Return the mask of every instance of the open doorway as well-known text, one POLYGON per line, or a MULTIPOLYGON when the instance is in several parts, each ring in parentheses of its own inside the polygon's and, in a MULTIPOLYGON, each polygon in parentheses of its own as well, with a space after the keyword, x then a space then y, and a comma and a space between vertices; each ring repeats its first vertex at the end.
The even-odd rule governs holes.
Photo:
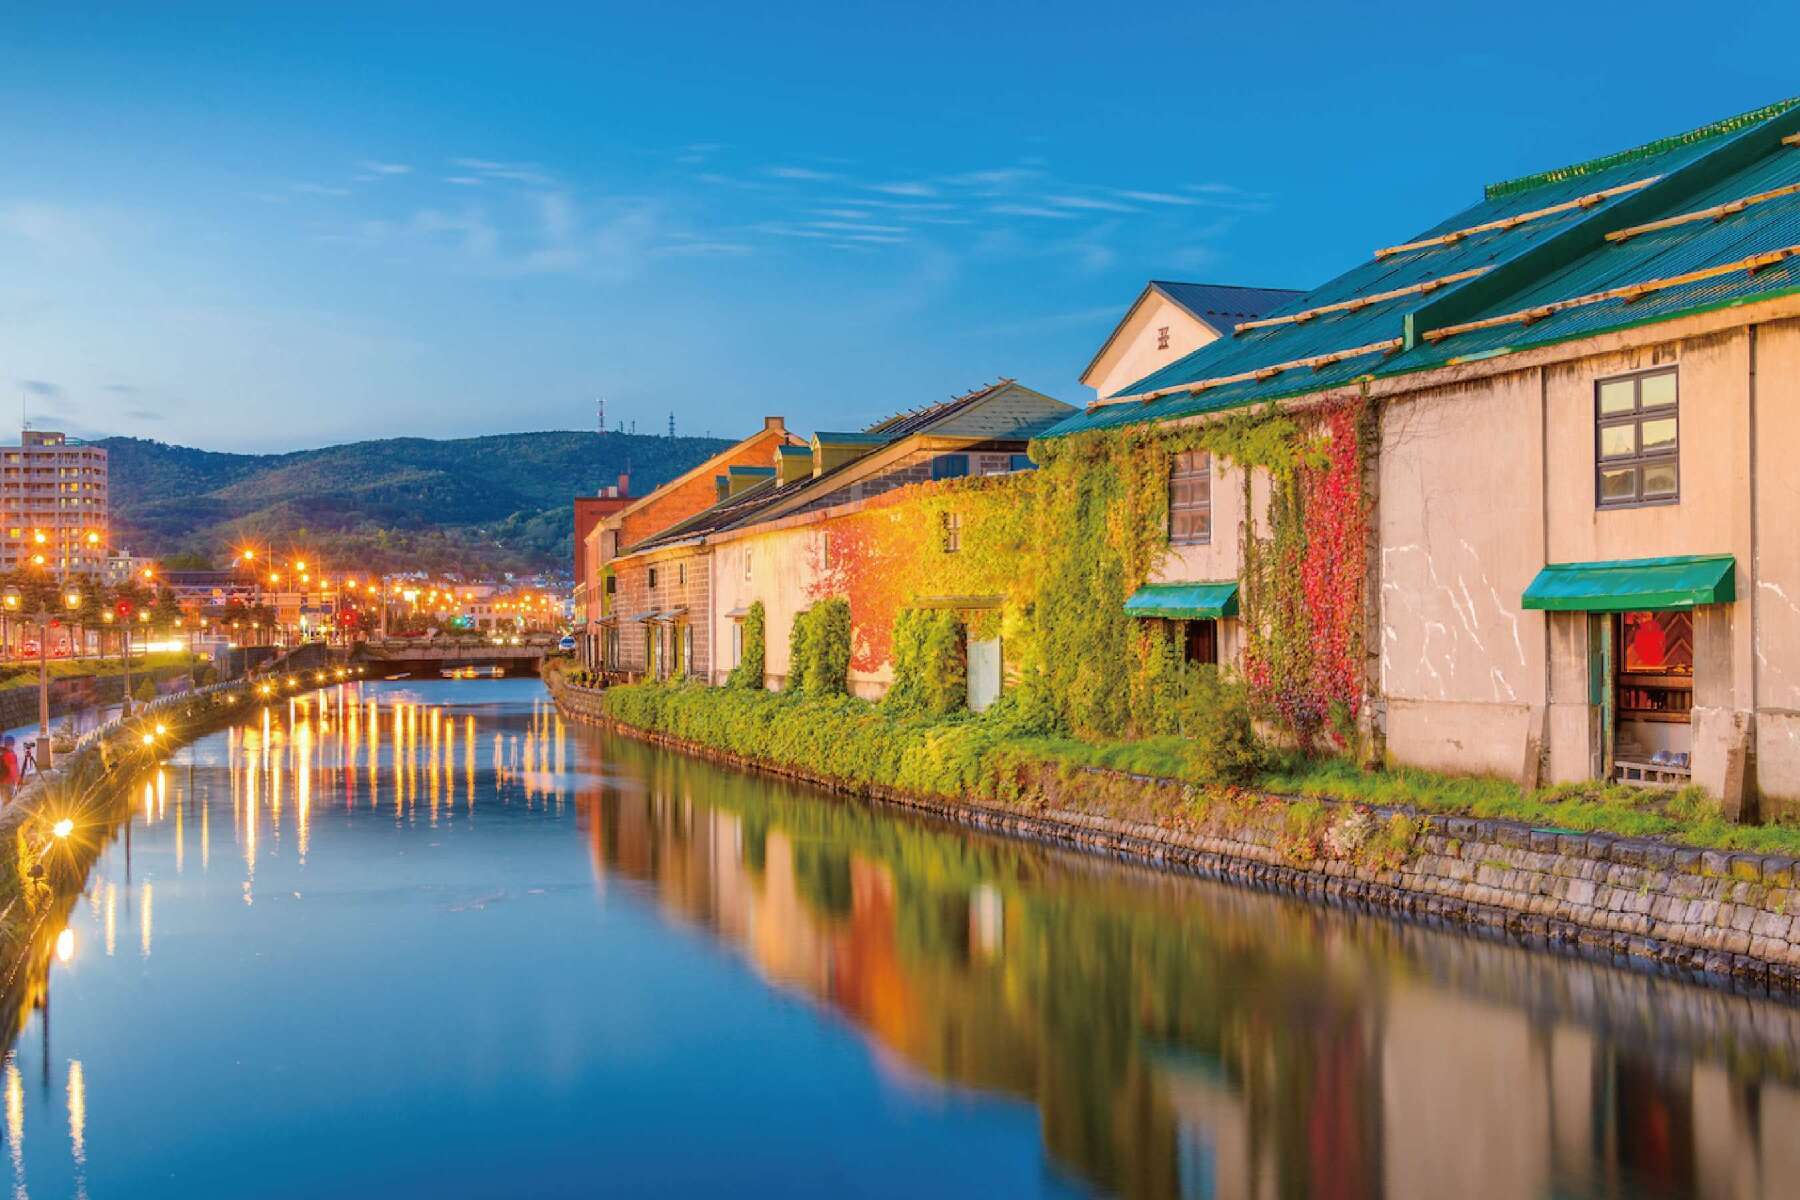
POLYGON ((1612 778, 1629 783, 1686 784, 1691 777, 1692 719, 1694 680, 1693 627, 1691 611, 1642 611, 1610 614, 1612 656, 1612 778))

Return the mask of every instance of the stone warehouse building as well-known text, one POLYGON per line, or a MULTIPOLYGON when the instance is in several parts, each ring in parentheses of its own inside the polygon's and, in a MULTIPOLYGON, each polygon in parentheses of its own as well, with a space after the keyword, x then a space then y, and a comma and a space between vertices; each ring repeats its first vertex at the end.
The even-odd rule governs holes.
MULTIPOLYGON (((816 433, 807 445, 773 444, 760 463, 735 463, 713 477, 714 504, 634 544, 610 562, 617 592, 598 639, 603 651, 599 666, 628 677, 684 674, 719 684, 743 657, 743 620, 755 602, 765 607, 766 682, 779 688, 787 677, 789 637, 796 617, 822 598, 855 591, 859 582, 834 569, 847 535, 841 522, 914 486, 968 478, 1004 476, 1029 469, 1029 439, 1074 411, 1070 406, 1005 379, 950 400, 889 418, 861 431, 816 433)), ((884 649, 893 615, 890 607, 852 603, 854 653, 848 682, 858 695, 880 696, 892 677, 884 649)), ((998 688, 1001 664, 998 641, 976 649, 977 661, 992 665, 977 684, 977 702, 998 688)))
MULTIPOLYGON (((1147 424, 1180 429, 1244 413, 1355 414, 1338 434, 1356 437, 1364 517, 1360 721, 1367 750, 1396 762, 1538 782, 1609 778, 1699 783, 1737 815, 1793 813, 1800 799, 1800 541, 1793 519, 1800 488, 1782 453, 1800 434, 1800 110, 1786 102, 1628 151, 1488 187, 1475 204, 1429 228, 1375 250, 1364 263, 1109 394, 1048 432, 1059 438, 1147 424)), ((1153 618, 1229 622, 1245 561, 1245 534, 1267 529, 1267 479, 1245 489, 1232 464, 1192 449, 1168 460, 1171 553, 1129 605, 1153 618)))
MULTIPOLYGON (((582 602, 578 616, 584 621, 580 643, 583 660, 591 669, 618 658, 608 654, 608 645, 617 642, 621 631, 616 618, 618 590, 642 588, 644 582, 631 575, 637 564, 615 570, 614 563, 621 550, 688 519, 717 501, 715 477, 737 468, 759 469, 780 446, 799 446, 801 440, 787 430, 783 417, 769 416, 758 431, 642 497, 616 496, 603 499, 628 501, 623 505, 607 504, 593 520, 594 499, 578 498, 575 513, 579 543, 576 556, 576 592, 582 602)), ((629 481, 622 476, 617 490, 628 493, 629 481)))

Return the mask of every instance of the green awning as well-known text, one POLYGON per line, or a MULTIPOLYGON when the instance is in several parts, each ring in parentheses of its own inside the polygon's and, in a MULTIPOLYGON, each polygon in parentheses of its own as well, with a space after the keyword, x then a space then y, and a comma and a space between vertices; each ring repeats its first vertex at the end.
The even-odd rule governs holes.
POLYGON ((1124 607, 1128 616, 1142 618, 1159 618, 1183 620, 1223 618, 1237 616, 1239 584, 1234 581, 1225 582, 1152 584, 1141 587, 1126 600, 1124 607))
POLYGON ((1689 609, 1697 605, 1735 601, 1735 560, 1731 555, 1671 557, 1603 562, 1553 564, 1542 568, 1523 594, 1522 607, 1550 611, 1601 612, 1689 609))

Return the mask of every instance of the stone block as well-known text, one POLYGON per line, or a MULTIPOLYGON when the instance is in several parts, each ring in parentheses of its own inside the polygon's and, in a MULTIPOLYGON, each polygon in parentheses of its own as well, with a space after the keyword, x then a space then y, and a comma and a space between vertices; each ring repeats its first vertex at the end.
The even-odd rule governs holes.
POLYGON ((1731 877, 1741 881, 1762 882, 1762 855, 1741 853, 1730 856, 1728 867, 1731 877))
POLYGON ((1774 887, 1787 889, 1792 887, 1794 881, 1795 859, 1785 856, 1770 855, 1763 857, 1761 875, 1764 882, 1774 887))

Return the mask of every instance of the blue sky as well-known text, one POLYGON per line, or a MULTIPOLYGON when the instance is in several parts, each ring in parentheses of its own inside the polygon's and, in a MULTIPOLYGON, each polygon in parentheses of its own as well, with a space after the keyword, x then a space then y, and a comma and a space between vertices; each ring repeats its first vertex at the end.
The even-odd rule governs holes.
POLYGON ((770 412, 803 429, 860 424, 1007 375, 1072 402, 1085 398, 1075 377, 1146 278, 1307 287, 1476 199, 1483 183, 1623 148, 1800 91, 1778 52, 1800 28, 1791 6, 1738 5, 1726 20, 1696 23, 1691 5, 1416 6, 992 4, 638 5, 54 6, 0 16, 0 404, 81 433, 124 433, 219 449, 287 449, 367 437, 592 427, 594 396, 641 431, 739 433, 770 412))

